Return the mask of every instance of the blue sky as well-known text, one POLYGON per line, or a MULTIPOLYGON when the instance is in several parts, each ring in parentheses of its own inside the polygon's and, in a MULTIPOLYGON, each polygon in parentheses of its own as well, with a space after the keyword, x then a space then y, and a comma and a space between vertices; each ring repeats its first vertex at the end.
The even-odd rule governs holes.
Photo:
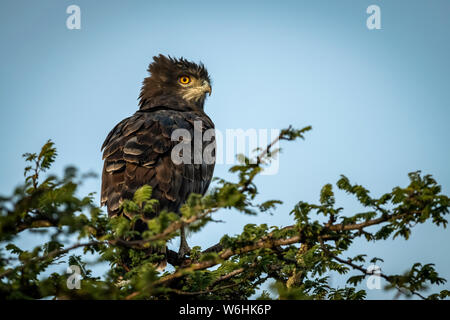
MULTIPOLYGON (((152 56, 161 53, 204 62, 213 78, 213 94, 207 101, 206 110, 220 130, 239 128, 282 128, 291 124, 297 127, 312 125, 313 129, 304 142, 283 145, 278 175, 259 177, 261 199, 282 199, 284 203, 275 214, 250 217, 232 212, 219 213, 217 218, 226 222, 212 225, 189 239, 189 244, 206 246, 216 243, 224 232, 235 235, 247 223, 267 223, 271 225, 288 225, 293 221, 288 213, 298 200, 317 202, 323 184, 336 182, 342 174, 370 189, 375 196, 408 183, 407 172, 419 170, 433 175, 441 185, 445 194, 449 194, 450 184, 449 156, 450 76, 449 50, 450 46, 450 2, 444 0, 426 1, 365 1, 227 1, 222 3, 209 1, 82 1, 42 0, 38 1, 8 0, 0 3, 1 72, 0 77, 0 128, 2 159, 0 170, 0 194, 8 194, 23 178, 21 153, 37 150, 49 137, 57 143, 59 156, 53 170, 59 174, 66 165, 74 164, 83 171, 101 172, 102 163, 100 147, 106 135, 117 122, 135 112, 141 83, 152 56), (381 7, 382 30, 368 30, 366 8, 374 3, 381 7), (71 3, 81 7, 81 30, 68 30, 66 9, 71 3)), ((401 273, 414 262, 434 262, 440 274, 450 280, 449 231, 426 224, 416 227, 410 240, 390 240, 374 244, 361 241, 352 246, 349 254, 365 253, 384 258, 383 270, 388 273, 401 273)), ((360 209, 354 200, 338 191, 337 200, 349 215, 360 209)), ((217 165, 215 176, 230 178, 229 165, 217 165)), ((99 191, 100 183, 99 179, 84 184, 83 192, 99 191)), ((369 298, 390 298, 394 295, 375 290, 369 292, 369 298)), ((333 276, 331 284, 344 285, 339 277, 333 276)))

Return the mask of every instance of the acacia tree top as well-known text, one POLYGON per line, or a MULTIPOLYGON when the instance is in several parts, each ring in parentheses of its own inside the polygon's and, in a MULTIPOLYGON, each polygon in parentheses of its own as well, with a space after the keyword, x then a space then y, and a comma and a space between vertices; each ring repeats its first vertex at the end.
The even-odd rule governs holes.
MULTIPOLYGON (((337 181, 336 187, 355 197, 366 210, 349 216, 342 215, 343 208, 336 205, 332 185, 327 183, 321 190, 319 203, 313 204, 299 201, 291 211, 292 225, 282 228, 251 224, 244 226, 241 234, 233 236, 226 234, 211 248, 193 247, 188 257, 180 258, 176 252, 168 250, 166 259, 174 267, 158 273, 157 263, 162 257, 156 253, 148 253, 150 247, 164 247, 169 240, 179 235, 181 225, 187 225, 191 232, 198 232, 213 220, 214 213, 220 210, 234 209, 249 215, 276 210, 280 200, 254 201, 259 190, 253 181, 278 150, 273 150, 275 141, 262 150, 255 162, 240 156, 241 163, 229 169, 238 176, 236 183, 217 178, 215 187, 204 197, 193 193, 181 210, 182 217, 170 212, 163 212, 157 217, 147 221, 149 228, 136 239, 134 224, 144 214, 152 211, 156 200, 151 198, 152 189, 148 186, 141 187, 132 198, 122 204, 124 211, 134 213, 132 221, 122 216, 109 219, 93 201, 93 193, 81 198, 77 194, 78 186, 86 176, 79 176, 75 168, 67 168, 63 177, 42 176, 51 166, 56 156, 56 149, 50 140, 42 148, 39 154, 31 153, 23 155, 29 164, 25 169, 25 182, 14 190, 11 196, 0 198, 0 298, 9 299, 54 297, 74 299, 172 299, 180 296, 192 299, 248 299, 266 280, 271 280, 276 297, 282 299, 363 299, 366 295, 365 290, 357 290, 357 285, 377 270, 365 270, 363 263, 367 261, 374 263, 382 259, 361 254, 354 257, 346 257, 345 252, 356 239, 363 238, 370 242, 399 237, 408 239, 415 225, 429 221, 438 226, 446 228, 450 199, 441 193, 441 188, 431 176, 415 172, 409 174, 410 182, 405 188, 397 187, 377 198, 372 197, 367 189, 351 182, 345 175, 337 181), (68 288, 68 275, 55 273, 46 276, 45 270, 65 260, 71 265, 80 266, 82 281, 79 291, 68 288), (77 248, 97 255, 99 262, 109 261, 110 267, 103 279, 93 277, 82 256, 71 254, 77 248), (40 231, 48 236, 48 241, 37 245, 32 251, 17 247, 17 240, 23 230, 40 231), (334 270, 347 277, 347 284, 343 289, 329 286, 327 274, 334 270), (75 234, 79 242, 65 246, 66 239, 73 239, 75 234), (350 270, 357 270, 361 275, 347 276, 350 270), (318 216, 326 216, 327 223, 320 223, 318 216)), ((386 280, 387 289, 396 289, 400 294, 417 296, 424 299, 445 299, 450 293, 447 289, 426 296, 423 292, 429 284, 442 284, 447 281, 440 277, 432 264, 417 262, 405 273, 400 275, 379 274, 386 280)), ((290 127, 282 131, 276 140, 295 140, 303 137, 310 127, 297 130, 290 127)), ((274 297, 263 291, 260 298, 267 299, 274 297)))

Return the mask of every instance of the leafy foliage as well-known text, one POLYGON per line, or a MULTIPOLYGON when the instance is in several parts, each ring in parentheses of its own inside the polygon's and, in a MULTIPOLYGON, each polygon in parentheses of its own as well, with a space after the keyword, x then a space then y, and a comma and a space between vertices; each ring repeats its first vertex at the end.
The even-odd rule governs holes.
MULTIPOLYGON (((93 193, 83 197, 78 196, 79 185, 89 176, 78 174, 76 168, 68 167, 61 178, 54 175, 42 176, 53 164, 57 153, 53 143, 49 140, 38 153, 28 153, 24 155, 26 162, 24 183, 16 188, 10 197, 0 197, 0 297, 4 299, 39 299, 47 297, 62 299, 170 299, 181 297, 188 299, 249 299, 267 280, 272 281, 271 289, 278 299, 365 299, 366 291, 356 289, 367 277, 378 275, 386 281, 386 290, 393 289, 407 296, 415 295, 425 299, 444 299, 450 296, 448 289, 424 297, 423 292, 431 285, 442 285, 447 281, 440 277, 432 264, 416 263, 403 275, 387 275, 368 270, 363 266, 369 258, 364 254, 346 258, 342 257, 354 241, 361 238, 371 241, 400 237, 408 239, 415 225, 429 221, 439 227, 446 227, 450 201, 433 178, 418 171, 409 174, 410 184, 404 188, 398 187, 378 198, 373 198, 368 190, 343 176, 336 182, 336 187, 354 197, 366 210, 349 216, 343 216, 343 208, 337 207, 332 184, 326 184, 321 191, 318 205, 299 201, 292 210, 293 224, 283 228, 274 226, 247 224, 239 235, 224 235, 217 244, 209 248, 193 247, 188 256, 181 257, 166 247, 167 242, 179 236, 181 227, 187 226, 191 232, 198 232, 213 220, 214 212, 231 209, 251 215, 276 210, 281 200, 267 200, 261 203, 255 201, 258 190, 254 180, 280 149, 272 149, 278 140, 292 141, 303 137, 310 127, 299 130, 290 127, 281 131, 280 136, 253 160, 240 156, 240 163, 229 170, 237 175, 237 183, 216 178, 216 186, 205 196, 192 194, 179 213, 163 212, 153 219, 144 219, 145 214, 153 212, 158 200, 152 198, 151 186, 144 186, 137 190, 133 198, 122 202, 122 208, 132 219, 121 216, 109 219, 93 201, 93 193), (69 289, 70 274, 51 272, 57 264, 76 266, 80 269, 81 285, 79 289, 69 289), (29 250, 18 247, 18 241, 23 231, 44 235, 48 240, 29 250), (97 256, 96 263, 108 263, 111 268, 100 278, 93 277, 86 259, 88 252, 97 256), (340 288, 331 287, 327 278, 331 271, 347 276, 347 286, 340 288), (172 267, 163 271, 157 270, 165 258, 172 267), (144 223, 148 227, 139 232, 138 223, 144 223), (359 275, 348 275, 351 270, 359 271, 359 275), (83 254, 74 254, 75 249, 82 249, 83 254), (320 222, 320 216, 326 217, 327 223, 320 222)), ((269 299, 274 296, 263 290, 258 299, 269 299)), ((383 260, 375 256, 368 261, 373 264, 383 260)))

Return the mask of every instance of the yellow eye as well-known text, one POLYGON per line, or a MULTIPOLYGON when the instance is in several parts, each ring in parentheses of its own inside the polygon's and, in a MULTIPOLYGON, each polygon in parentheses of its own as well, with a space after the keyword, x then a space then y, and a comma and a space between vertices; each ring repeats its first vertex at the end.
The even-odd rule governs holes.
POLYGON ((182 84, 187 84, 191 82, 191 80, 189 76, 182 76, 179 78, 179 82, 182 84))

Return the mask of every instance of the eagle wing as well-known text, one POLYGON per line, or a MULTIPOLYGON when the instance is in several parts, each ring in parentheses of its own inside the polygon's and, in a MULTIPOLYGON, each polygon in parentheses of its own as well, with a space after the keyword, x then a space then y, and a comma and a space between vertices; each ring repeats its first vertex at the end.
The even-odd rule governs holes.
MULTIPOLYGON (((137 189, 146 184, 153 188, 152 198, 159 200, 159 207, 157 211, 164 209, 177 213, 180 207, 191 193, 197 193, 204 194, 207 190, 212 178, 215 163, 194 164, 194 152, 190 152, 192 160, 189 164, 175 164, 171 158, 171 150, 179 141, 171 141, 173 131, 180 128, 188 130, 193 138, 194 134, 194 121, 202 121, 202 133, 209 129, 215 128, 212 122, 203 112, 184 112, 173 110, 158 110, 150 112, 139 112, 117 124, 107 137, 102 147, 104 163, 102 175, 101 204, 107 206, 109 216, 114 216, 121 213, 121 203, 126 199, 131 199, 137 189)), ((206 147, 203 143, 202 150, 206 147)), ((211 143, 215 143, 214 139, 211 143)))

